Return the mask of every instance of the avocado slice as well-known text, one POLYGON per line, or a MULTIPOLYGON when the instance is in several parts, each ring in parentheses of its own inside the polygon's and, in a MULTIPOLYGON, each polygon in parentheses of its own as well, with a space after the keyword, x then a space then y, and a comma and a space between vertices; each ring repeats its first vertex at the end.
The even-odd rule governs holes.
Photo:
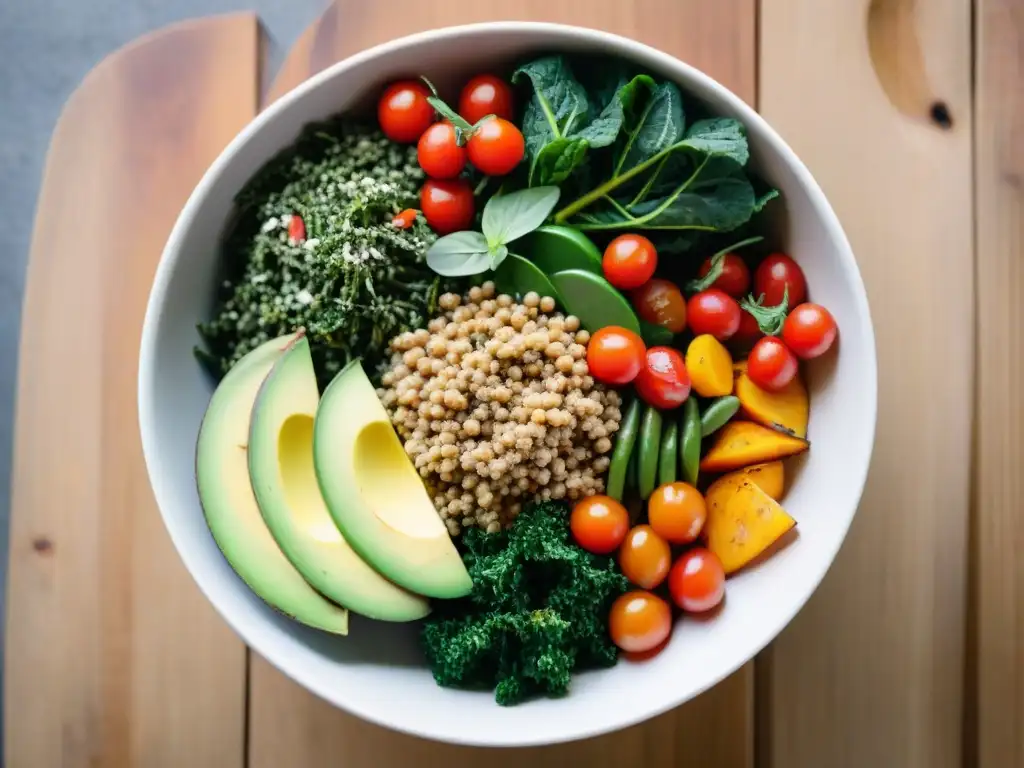
POLYGON ((340 371, 324 392, 314 427, 314 461, 317 477, 330 514, 353 547, 368 562, 394 582, 423 595, 439 598, 456 598, 469 594, 473 583, 418 474, 403 447, 372 384, 357 360, 340 371))
POLYGON ((308 340, 301 333, 280 356, 261 387, 254 407, 249 442, 249 475, 258 505, 269 530, 286 556, 309 583, 327 597, 354 612, 378 620, 399 622, 420 619, 429 612, 429 602, 423 597, 401 588, 376 571, 355 552, 338 529, 327 510, 317 482, 313 464, 313 431, 319 396, 308 340))
POLYGON ((306 625, 339 635, 348 633, 348 610, 329 601, 310 586, 285 556, 270 533, 261 515, 250 483, 247 459, 251 412, 261 384, 293 337, 286 336, 265 343, 239 360, 218 384, 202 421, 196 448, 196 471, 197 489, 208 527, 229 564, 255 594, 276 610, 306 625))

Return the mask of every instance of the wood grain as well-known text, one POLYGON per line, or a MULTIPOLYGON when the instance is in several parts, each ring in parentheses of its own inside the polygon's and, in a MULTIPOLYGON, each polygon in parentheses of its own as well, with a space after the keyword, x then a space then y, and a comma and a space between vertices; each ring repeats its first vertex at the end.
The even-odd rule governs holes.
POLYGON ((1024 330, 1024 95, 1020 92, 1024 73, 1024 5, 1013 0, 978 0, 976 15, 975 175, 977 223, 977 331, 976 335, 977 389, 975 529, 976 625, 975 643, 977 683, 976 766, 1024 766, 1024 563, 1021 559, 1024 524, 1020 509, 1024 498, 1024 408, 1021 401, 1022 357, 1024 330))
MULTIPOLYGON (((410 765, 415 760, 430 765, 500 768, 528 763, 555 767, 571 757, 592 768, 609 768, 642 764, 656 768, 685 765, 713 768, 750 768, 753 764, 753 664, 747 666, 697 700, 654 721, 619 734, 566 746, 511 752, 465 749, 430 743, 384 731, 334 709, 284 677, 257 655, 252 653, 250 701, 250 768, 268 768, 286 764, 291 768, 309 768, 330 764, 343 754, 347 768, 410 765)), ((525 0, 517 4, 511 18, 566 22, 606 29, 652 44, 704 69, 751 103, 755 101, 755 0, 718 0, 713 5, 694 0, 644 0, 635 3, 589 2, 586 16, 581 19, 576 3, 556 0, 525 0)), ((301 38, 291 52, 267 96, 268 103, 322 69, 356 51, 405 34, 450 24, 510 18, 508 5, 494 0, 480 0, 471 4, 450 5, 401 2, 379 5, 336 2, 301 38)))
POLYGON ((206 166, 256 111, 258 23, 252 14, 238 14, 182 24, 157 32, 110 56, 91 72, 68 102, 53 135, 36 216, 23 316, 15 439, 5 677, 6 767, 96 766, 241 767, 244 759, 245 649, 203 598, 173 550, 153 501, 141 453, 136 416, 136 362, 142 319, 155 266, 172 223, 206 166))
MULTIPOLYGON (((961 764, 965 619, 973 366, 973 259, 970 0, 852 0, 841 2, 763 0, 761 17, 760 108, 815 173, 848 232, 866 282, 877 335, 879 362, 879 418, 874 458, 860 512, 843 549, 821 588, 768 654, 767 686, 759 686, 759 759, 764 768, 898 766, 902 768, 951 768, 961 764), (905 52, 897 67, 868 40, 888 39, 905 52)), ((984 410, 995 426, 989 449, 1012 428, 1019 442, 1020 409, 1007 388, 1008 359, 1002 359, 999 385, 990 371, 991 392, 1000 397, 984 410)), ((1008 313, 1010 293, 1019 298, 1020 271, 1007 249, 984 279, 986 290, 999 293, 1002 315, 988 315, 990 325, 1020 318, 1008 313), (998 282, 1013 274, 1013 286, 998 282)), ((987 361, 995 361, 1019 335, 1011 322, 988 340, 987 361)), ((1004 235, 1010 237, 1009 208, 1003 207, 1004 235)), ((1008 506, 1014 498, 1005 487, 999 498, 1008 506)), ((1002 758, 983 765, 1020 765, 1002 758)), ((1020 709, 1011 724, 1019 735, 1020 709)))

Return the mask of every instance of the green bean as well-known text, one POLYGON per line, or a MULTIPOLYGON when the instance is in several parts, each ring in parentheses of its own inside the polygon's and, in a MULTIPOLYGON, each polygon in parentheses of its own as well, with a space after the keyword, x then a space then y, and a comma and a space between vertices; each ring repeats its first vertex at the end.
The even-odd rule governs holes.
POLYGON ((701 436, 706 437, 712 434, 726 424, 736 413, 740 406, 740 401, 736 396, 728 395, 716 399, 708 405, 701 417, 701 436))
POLYGON ((663 430, 659 456, 658 483, 662 485, 674 482, 677 474, 678 438, 678 423, 673 420, 667 423, 663 430))
POLYGON ((638 452, 638 473, 639 495, 645 501, 654 490, 657 478, 658 462, 662 428, 662 414, 652 406, 648 406, 644 413, 640 429, 638 452))
POLYGON ((680 464, 683 480, 692 485, 696 486, 698 480, 701 444, 701 420, 699 408, 695 397, 691 395, 684 404, 681 422, 681 436, 680 464))
POLYGON ((609 467, 606 488, 607 495, 617 500, 622 500, 628 467, 631 457, 635 453, 634 448, 639 428, 641 408, 640 398, 635 398, 630 404, 616 434, 616 439, 611 461, 609 467))

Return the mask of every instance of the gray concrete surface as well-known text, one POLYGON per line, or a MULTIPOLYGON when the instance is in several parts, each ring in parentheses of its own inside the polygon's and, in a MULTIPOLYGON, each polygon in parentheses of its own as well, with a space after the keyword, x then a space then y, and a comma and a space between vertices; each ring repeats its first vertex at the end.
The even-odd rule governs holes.
POLYGON ((0 575, 0 616, 4 616, 8 546, 12 420, 20 316, 26 263, 37 192, 49 138, 64 101, 91 68, 107 54, 143 33, 182 19, 237 10, 253 10, 258 12, 271 38, 269 76, 275 70, 289 45, 326 5, 327 0, 0 0, 0 362, 0 575))

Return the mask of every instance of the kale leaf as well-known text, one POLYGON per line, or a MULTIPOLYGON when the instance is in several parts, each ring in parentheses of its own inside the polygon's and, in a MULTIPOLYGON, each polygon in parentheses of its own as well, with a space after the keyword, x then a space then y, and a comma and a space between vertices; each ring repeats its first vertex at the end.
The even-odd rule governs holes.
POLYGON ((474 582, 470 596, 452 601, 437 601, 433 614, 426 619, 420 639, 436 681, 443 686, 493 690, 497 703, 511 706, 535 695, 559 696, 567 693, 573 671, 614 665, 618 654, 608 634, 607 619, 611 602, 629 586, 613 560, 588 553, 569 541, 568 506, 563 502, 539 502, 526 507, 509 530, 491 534, 472 528, 463 535, 464 561, 474 582))

